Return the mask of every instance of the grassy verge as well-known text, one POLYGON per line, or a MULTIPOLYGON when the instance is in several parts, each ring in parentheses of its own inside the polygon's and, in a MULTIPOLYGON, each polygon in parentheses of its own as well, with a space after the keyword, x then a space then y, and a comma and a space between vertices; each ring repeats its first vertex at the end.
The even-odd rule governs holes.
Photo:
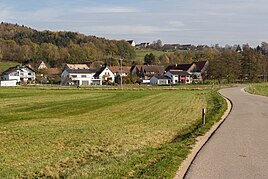
POLYGON ((246 88, 246 91, 250 93, 259 95, 268 96, 268 83, 258 83, 256 84, 250 84, 248 88, 246 88))
POLYGON ((43 177, 78 177, 91 178, 95 177, 108 178, 154 178, 173 177, 181 163, 186 157, 195 141, 196 136, 204 134, 220 117, 226 109, 226 104, 217 92, 209 90, 147 90, 141 91, 125 90, 101 91, 82 89, 52 90, 30 88, 24 89, 0 88, 0 145, 0 178, 43 177), (207 120, 208 124, 201 126, 201 108, 208 108, 207 120))

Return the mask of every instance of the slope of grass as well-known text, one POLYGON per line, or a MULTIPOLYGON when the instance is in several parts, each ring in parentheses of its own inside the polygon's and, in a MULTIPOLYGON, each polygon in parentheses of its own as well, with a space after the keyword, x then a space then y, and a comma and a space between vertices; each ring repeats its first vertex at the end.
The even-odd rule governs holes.
POLYGON ((268 96, 268 83, 255 83, 257 84, 253 84, 249 85, 249 87, 245 90, 248 91, 250 93, 259 95, 268 96))
POLYGON ((220 97, 209 90, 195 91, 182 91, 178 90, 170 91, 157 90, 131 91, 102 91, 78 89, 60 90, 47 90, 29 89, 0 88, 0 145, 0 178, 29 177, 85 177, 118 178, 122 177, 149 178, 173 177, 179 165, 190 151, 196 135, 202 133, 220 117, 226 107, 220 97), (208 107, 208 124, 196 130, 201 120, 200 112, 203 107, 208 107))
POLYGON ((1 62, 0 60, 0 75, 6 70, 11 67, 13 67, 19 64, 15 62, 1 62))

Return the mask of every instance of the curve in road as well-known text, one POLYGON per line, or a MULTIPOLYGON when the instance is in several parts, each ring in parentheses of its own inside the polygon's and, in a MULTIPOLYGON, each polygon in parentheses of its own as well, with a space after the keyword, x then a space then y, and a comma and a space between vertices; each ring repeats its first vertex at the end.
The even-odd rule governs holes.
POLYGON ((219 92, 233 102, 233 109, 232 111, 226 120, 207 143, 198 154, 189 169, 185 177, 187 179, 228 179, 253 178, 264 179, 268 178, 268 98, 260 96, 248 94, 242 90, 242 87, 237 87, 235 88, 223 89, 219 92))

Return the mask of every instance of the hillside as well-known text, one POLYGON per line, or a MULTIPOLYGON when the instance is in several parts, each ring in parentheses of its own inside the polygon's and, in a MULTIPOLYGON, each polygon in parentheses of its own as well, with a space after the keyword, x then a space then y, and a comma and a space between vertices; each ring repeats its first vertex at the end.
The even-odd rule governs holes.
POLYGON ((29 60, 33 63, 37 63, 42 60, 53 66, 59 66, 63 63, 78 63, 92 61, 101 61, 104 63, 109 63, 112 65, 117 65, 119 58, 123 58, 128 62, 135 58, 135 49, 129 45, 129 43, 125 41, 120 41, 110 40, 93 36, 87 36, 79 33, 62 31, 58 32, 44 31, 39 31, 23 26, 6 23, 0 23, 0 60, 8 61, 21 62, 29 60))

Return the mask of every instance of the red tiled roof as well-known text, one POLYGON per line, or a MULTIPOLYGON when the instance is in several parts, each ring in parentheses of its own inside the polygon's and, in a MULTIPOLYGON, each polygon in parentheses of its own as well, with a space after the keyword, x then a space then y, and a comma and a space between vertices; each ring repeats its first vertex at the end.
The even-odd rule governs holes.
MULTIPOLYGON (((121 73, 121 66, 111 66, 109 67, 108 67, 112 73, 121 73)), ((122 73, 130 73, 130 71, 131 67, 129 66, 122 66, 122 73)))
POLYGON ((46 69, 48 74, 52 75, 56 75, 60 74, 61 70, 60 72, 60 69, 56 68, 48 68, 46 69))

